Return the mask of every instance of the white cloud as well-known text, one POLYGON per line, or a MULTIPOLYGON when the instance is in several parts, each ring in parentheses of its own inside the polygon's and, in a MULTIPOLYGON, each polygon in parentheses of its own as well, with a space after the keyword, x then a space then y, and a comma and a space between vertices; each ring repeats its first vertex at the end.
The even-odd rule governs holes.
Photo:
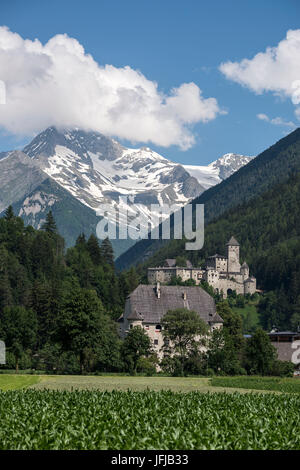
POLYGON ((270 120, 268 116, 266 114, 260 113, 261 114, 257 114, 257 118, 261 120, 263 120, 269 122, 270 120))
MULTIPOLYGON (((257 54, 251 59, 244 59, 239 62, 228 62, 220 64, 220 70, 227 78, 247 87, 258 94, 268 91, 281 96, 290 98, 295 105, 300 104, 300 29, 288 31, 285 38, 275 47, 268 47, 265 52, 261 52, 257 54)), ((300 114, 299 108, 296 108, 295 114, 298 118, 300 114)))
POLYGON ((292 129, 297 127, 296 126, 292 121, 285 121, 283 118, 279 117, 273 118, 269 118, 266 114, 262 113, 258 113, 260 114, 257 114, 257 118, 264 121, 269 122, 269 123, 274 125, 287 127, 292 129))
POLYGON ((10 132, 20 135, 31 135, 51 125, 59 127, 78 127, 88 130, 97 130, 105 134, 122 138, 135 142, 150 142, 163 146, 177 145, 184 150, 192 146, 195 141, 191 128, 193 124, 213 120, 222 112, 215 98, 204 98, 200 89, 195 83, 185 83, 165 94, 159 91, 157 83, 148 79, 140 72, 129 67, 119 68, 109 65, 100 65, 88 54, 77 40, 61 34, 54 36, 44 45, 38 40, 25 40, 5 27, 0 27, 0 78, 6 85, 7 104, 0 109, 0 126, 10 132))

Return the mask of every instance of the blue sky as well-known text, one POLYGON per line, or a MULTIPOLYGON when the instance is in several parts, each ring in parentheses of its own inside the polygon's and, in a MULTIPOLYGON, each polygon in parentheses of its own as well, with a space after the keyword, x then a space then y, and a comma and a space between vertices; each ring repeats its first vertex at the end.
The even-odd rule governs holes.
MULTIPOLYGON (((276 47, 286 36, 288 30, 300 29, 300 2, 296 0, 235 1, 161 0, 124 0, 46 1, 30 0, 26 1, 2 0, 0 8, 0 24, 8 27, 10 31, 17 33, 24 39, 38 39, 43 44, 57 34, 65 33, 79 42, 95 61, 102 65, 111 64, 118 69, 127 66, 134 70, 139 70, 148 80, 157 82, 159 92, 169 96, 172 89, 180 87, 184 83, 194 83, 201 89, 203 98, 215 98, 221 112, 207 122, 195 122, 188 126, 194 137, 194 144, 184 151, 178 144, 161 145, 150 141, 146 144, 168 158, 187 164, 208 164, 226 152, 234 152, 246 155, 255 155, 271 145, 293 129, 292 123, 299 127, 299 121, 295 115, 295 106, 287 92, 279 94, 271 90, 258 94, 250 87, 229 79, 219 69, 220 64, 229 61, 240 63, 245 58, 250 59, 270 46, 276 47), (257 114, 265 116, 258 120, 257 114)), ((0 123, 0 151, 21 146, 31 140, 32 131, 21 132, 19 127, 15 133, 0 123)), ((133 145, 125 138, 116 136, 122 143, 133 145)), ((0 114, 5 112, 5 106, 1 105, 0 114)))

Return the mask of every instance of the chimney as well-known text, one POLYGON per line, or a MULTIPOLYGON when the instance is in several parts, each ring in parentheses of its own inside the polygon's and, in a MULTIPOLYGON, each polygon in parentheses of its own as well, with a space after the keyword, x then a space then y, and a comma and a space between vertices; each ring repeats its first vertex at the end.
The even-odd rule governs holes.
POLYGON ((161 293, 160 287, 160 283, 161 282, 157 281, 156 290, 156 294, 158 299, 160 299, 161 293))
POLYGON ((186 300, 187 298, 185 290, 182 294, 183 300, 186 300))

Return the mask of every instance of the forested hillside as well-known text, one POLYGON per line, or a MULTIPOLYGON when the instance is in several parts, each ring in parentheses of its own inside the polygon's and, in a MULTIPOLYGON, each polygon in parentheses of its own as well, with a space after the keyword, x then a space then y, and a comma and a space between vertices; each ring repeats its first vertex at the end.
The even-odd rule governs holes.
MULTIPOLYGON (((96 235, 96 231, 97 225, 102 217, 97 216, 95 211, 85 205, 68 191, 53 180, 46 178, 33 190, 25 195, 19 200, 11 205, 15 213, 21 216, 25 224, 37 227, 41 226, 48 212, 50 207, 56 222, 59 232, 63 237, 65 241, 66 247, 74 246, 79 232, 84 231, 88 237, 92 234, 96 235)), ((112 245, 114 249, 115 257, 132 245, 132 240, 112 240, 112 245)), ((2 217, 5 211, 2 211, 0 215, 2 217)))
POLYGON ((23 368, 27 365, 53 369, 77 372, 79 367, 89 369, 93 364, 102 370, 120 368, 119 341, 115 320, 122 312, 126 297, 139 283, 134 270, 117 275, 114 268, 112 246, 106 238, 99 247, 97 238, 92 234, 87 241, 84 235, 79 236, 75 245, 65 253, 64 240, 57 232, 56 223, 50 211, 42 230, 36 230, 29 226, 25 227, 23 220, 15 216, 11 206, 0 220, 0 337, 5 340, 8 351, 8 366, 14 361, 23 368))
MULTIPOLYGON (((290 176, 294 172, 300 169, 300 127, 249 162, 249 163, 220 184, 213 187, 194 200, 193 204, 205 204, 205 219, 206 223, 210 222, 231 209, 236 208, 259 195, 267 191, 276 185, 285 182, 290 176)), ((116 263, 117 267, 121 269, 125 269, 129 266, 143 261, 154 254, 162 245, 168 245, 169 241, 153 240, 141 240, 120 257, 116 263)), ((255 243, 260 243, 257 239, 255 243)))
POLYGON ((217 253, 225 254, 225 245, 231 235, 235 236, 241 245, 241 262, 246 261, 249 265, 252 274, 257 277, 258 288, 263 289, 265 293, 259 304, 262 325, 268 330, 274 325, 280 328, 291 328, 296 329, 300 321, 300 220, 299 216, 300 202, 300 173, 296 172, 286 182, 278 185, 247 203, 229 211, 215 221, 206 226, 204 246, 202 250, 189 252, 185 251, 185 240, 174 240, 160 250, 143 265, 139 266, 139 271, 145 275, 147 266, 157 266, 162 265, 164 259, 169 258, 184 257, 192 261, 195 266, 202 264, 207 256, 217 253))

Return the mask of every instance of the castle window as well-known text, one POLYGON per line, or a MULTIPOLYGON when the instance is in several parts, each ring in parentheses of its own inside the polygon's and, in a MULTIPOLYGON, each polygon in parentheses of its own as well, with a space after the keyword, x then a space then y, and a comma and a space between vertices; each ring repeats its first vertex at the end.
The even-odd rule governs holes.
POLYGON ((156 332, 161 332, 161 328, 162 330, 161 325, 157 324, 159 325, 156 325, 155 330, 156 328, 156 332))
POLYGON ((156 339, 154 339, 154 345, 158 345, 158 340, 156 339))

